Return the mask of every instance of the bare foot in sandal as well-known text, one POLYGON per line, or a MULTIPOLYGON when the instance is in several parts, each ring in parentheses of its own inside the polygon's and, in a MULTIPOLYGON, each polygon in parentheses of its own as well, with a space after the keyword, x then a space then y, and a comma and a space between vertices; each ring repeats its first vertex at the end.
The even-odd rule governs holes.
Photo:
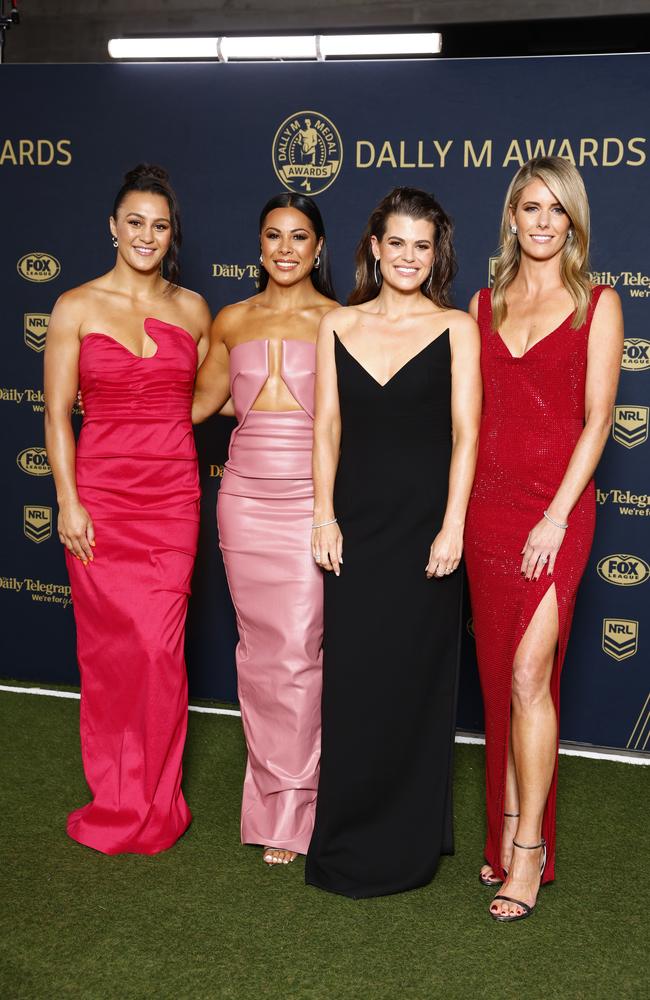
POLYGON ((279 848, 269 847, 265 847, 263 853, 263 861, 269 865, 288 864, 294 861, 297 856, 297 852, 279 848))
MULTIPOLYGON (((504 823, 502 841, 502 867, 507 875, 512 860, 513 846, 513 840, 516 834, 519 815, 518 813, 504 813, 504 823)), ((479 879, 482 885, 488 887, 495 887, 502 884, 502 880, 495 876, 494 871, 491 865, 485 864, 480 871, 479 879)))

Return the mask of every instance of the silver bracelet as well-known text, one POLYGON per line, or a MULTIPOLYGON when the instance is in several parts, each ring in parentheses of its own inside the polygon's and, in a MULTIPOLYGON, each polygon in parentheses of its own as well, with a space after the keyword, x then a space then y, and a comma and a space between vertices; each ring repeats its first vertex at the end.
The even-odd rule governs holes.
POLYGON ((544 510, 543 515, 547 520, 560 529, 565 530, 569 527, 568 523, 563 523, 556 521, 553 517, 548 514, 548 511, 544 510))
POLYGON ((312 524, 312 530, 326 526, 337 522, 337 518, 335 516, 334 518, 317 524, 312 524))

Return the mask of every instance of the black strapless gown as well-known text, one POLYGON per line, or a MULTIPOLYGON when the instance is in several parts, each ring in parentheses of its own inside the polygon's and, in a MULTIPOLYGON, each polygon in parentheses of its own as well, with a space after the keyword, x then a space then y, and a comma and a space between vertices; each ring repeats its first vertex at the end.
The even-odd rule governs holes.
POLYGON ((385 895, 425 885, 434 876, 440 855, 453 853, 451 773, 458 672, 462 578, 460 570, 444 578, 427 580, 425 573, 431 542, 440 528, 446 507, 451 446, 451 381, 449 332, 445 330, 382 386, 360 365, 336 337, 335 346, 342 425, 341 456, 335 485, 335 507, 344 539, 344 562, 340 578, 326 573, 321 768, 315 827, 306 862, 306 883, 355 898, 385 895))

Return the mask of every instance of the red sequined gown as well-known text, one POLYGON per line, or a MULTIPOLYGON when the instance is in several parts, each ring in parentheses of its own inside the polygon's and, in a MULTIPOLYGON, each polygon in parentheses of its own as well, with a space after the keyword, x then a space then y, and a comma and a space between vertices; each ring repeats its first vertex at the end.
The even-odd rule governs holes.
MULTIPOLYGON (((505 878, 500 861, 511 710, 512 670, 513 658, 535 611, 550 586, 555 586, 559 617, 559 640, 551 677, 551 695, 559 719, 560 676, 568 641, 577 590, 587 562, 595 526, 595 493, 593 481, 588 484, 571 513, 568 530, 558 554, 552 579, 544 571, 538 581, 527 581, 520 573, 523 546, 529 533, 554 498, 584 425, 588 337, 593 313, 603 286, 594 289, 585 323, 579 329, 571 329, 572 315, 520 357, 512 356, 498 332, 493 330, 490 289, 480 291, 478 317, 481 336, 481 363, 484 397, 476 474, 466 520, 465 552, 485 713, 487 833, 485 856, 497 876, 505 878)), ((543 883, 554 879, 557 760, 543 818, 542 835, 546 840, 548 857, 543 883)))

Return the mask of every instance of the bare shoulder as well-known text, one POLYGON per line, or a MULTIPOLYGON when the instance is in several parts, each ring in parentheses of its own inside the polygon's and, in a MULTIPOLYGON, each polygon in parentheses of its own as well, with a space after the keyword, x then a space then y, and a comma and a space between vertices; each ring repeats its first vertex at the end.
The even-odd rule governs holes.
POLYGON ((63 292, 57 299, 53 308, 51 321, 55 324, 80 325, 88 311, 92 309, 101 295, 101 279, 94 279, 90 281, 63 292))
POLYGON ((235 336, 240 329, 245 328, 246 320, 251 311, 251 300, 248 299, 222 307, 215 316, 211 328, 211 334, 213 339, 220 340, 235 336))
POLYGON ((478 325, 475 319, 467 312, 457 309, 446 310, 445 317, 449 327, 452 338, 457 338, 469 339, 477 337, 479 333, 478 325))
POLYGON ((480 295, 480 290, 477 290, 474 294, 471 299, 468 307, 468 311, 473 318, 477 319, 478 315, 480 295))
POLYGON ((600 320, 610 321, 622 315, 622 308, 620 296, 611 286, 604 286, 601 292, 594 311, 594 319, 598 318, 600 320))
POLYGON ((200 329, 210 325, 211 319, 211 311, 207 302, 203 296, 193 290, 183 287, 179 287, 176 292, 176 303, 183 313, 200 329))

